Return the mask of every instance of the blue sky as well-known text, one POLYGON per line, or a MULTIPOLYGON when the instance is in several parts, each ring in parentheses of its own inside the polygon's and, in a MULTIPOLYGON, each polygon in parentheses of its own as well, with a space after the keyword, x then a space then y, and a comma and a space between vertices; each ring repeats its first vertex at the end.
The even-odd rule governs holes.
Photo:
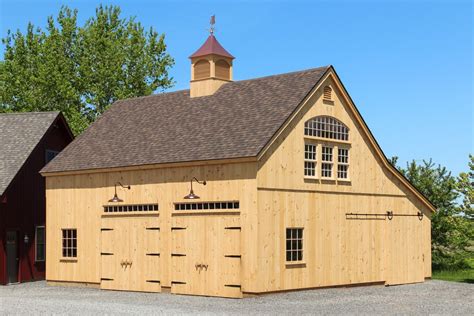
MULTIPOLYGON (((446 166, 456 174, 467 168, 468 153, 473 153, 473 7, 471 1, 230 1, 46 1, 0 0, 0 17, 1 37, 5 36, 7 29, 24 30, 29 21, 38 26, 44 26, 48 15, 56 15, 62 3, 78 9, 80 24, 93 14, 98 3, 120 5, 123 16, 134 16, 147 27, 152 26, 158 31, 165 33, 169 51, 177 62, 171 72, 176 82, 175 90, 188 88, 190 71, 188 56, 202 44, 207 36, 209 15, 216 14, 216 36, 224 47, 235 56, 234 80, 251 78, 332 64, 338 73, 373 133, 388 157, 398 155, 403 166, 407 160, 419 160, 432 158, 435 162, 446 166)), ((0 52, 3 57, 3 45, 0 52)))

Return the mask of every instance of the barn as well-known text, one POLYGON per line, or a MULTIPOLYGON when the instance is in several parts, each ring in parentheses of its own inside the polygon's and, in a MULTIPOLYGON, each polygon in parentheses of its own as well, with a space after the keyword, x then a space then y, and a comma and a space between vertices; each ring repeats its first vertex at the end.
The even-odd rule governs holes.
POLYGON ((113 290, 157 292, 238 298, 248 295, 278 291, 361 284, 382 284, 389 285, 422 282, 431 276, 431 247, 430 222, 434 206, 389 163, 347 92, 333 67, 329 66, 241 81, 232 81, 234 57, 211 35, 191 57, 191 89, 117 101, 88 129, 41 171, 46 178, 47 212, 47 280, 50 284, 81 285, 113 290))
POLYGON ((32 112, 28 113, 0 113, 0 285, 45 279, 45 219, 46 213, 45 190, 45 180, 38 172, 73 140, 73 136, 62 114, 58 112, 32 112))

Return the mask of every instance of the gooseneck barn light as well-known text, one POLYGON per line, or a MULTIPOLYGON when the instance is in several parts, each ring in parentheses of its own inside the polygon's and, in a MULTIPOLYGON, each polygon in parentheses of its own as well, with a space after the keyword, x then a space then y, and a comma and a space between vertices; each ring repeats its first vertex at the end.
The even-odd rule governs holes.
POLYGON ((123 202, 123 200, 118 197, 117 192, 117 185, 120 185, 122 188, 130 190, 131 189, 131 185, 125 186, 120 182, 116 182, 115 185, 115 192, 113 198, 108 201, 111 202, 123 202))
POLYGON ((201 181, 194 177, 190 182, 190 193, 183 198, 186 199, 199 199, 200 197, 195 194, 194 195, 193 188, 193 181, 197 182, 199 184, 206 185, 206 181, 201 181))

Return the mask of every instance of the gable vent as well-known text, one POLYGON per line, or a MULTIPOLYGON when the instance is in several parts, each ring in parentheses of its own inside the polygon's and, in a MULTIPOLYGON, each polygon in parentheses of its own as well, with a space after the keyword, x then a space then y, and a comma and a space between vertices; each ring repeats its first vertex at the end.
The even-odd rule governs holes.
POLYGON ((332 100, 332 91, 331 87, 327 86, 324 87, 323 98, 326 100, 332 100))

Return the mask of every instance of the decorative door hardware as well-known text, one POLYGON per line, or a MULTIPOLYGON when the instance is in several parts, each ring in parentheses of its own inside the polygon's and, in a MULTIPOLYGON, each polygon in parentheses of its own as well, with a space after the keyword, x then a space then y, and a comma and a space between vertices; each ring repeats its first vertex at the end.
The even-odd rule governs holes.
POLYGON ((208 270, 208 266, 207 264, 197 263, 195 265, 196 270, 200 272, 203 270, 201 269, 205 269, 206 272, 208 270))
POLYGON ((126 268, 127 266, 131 267, 133 262, 131 261, 126 260, 122 260, 120 263, 121 266, 126 268))

